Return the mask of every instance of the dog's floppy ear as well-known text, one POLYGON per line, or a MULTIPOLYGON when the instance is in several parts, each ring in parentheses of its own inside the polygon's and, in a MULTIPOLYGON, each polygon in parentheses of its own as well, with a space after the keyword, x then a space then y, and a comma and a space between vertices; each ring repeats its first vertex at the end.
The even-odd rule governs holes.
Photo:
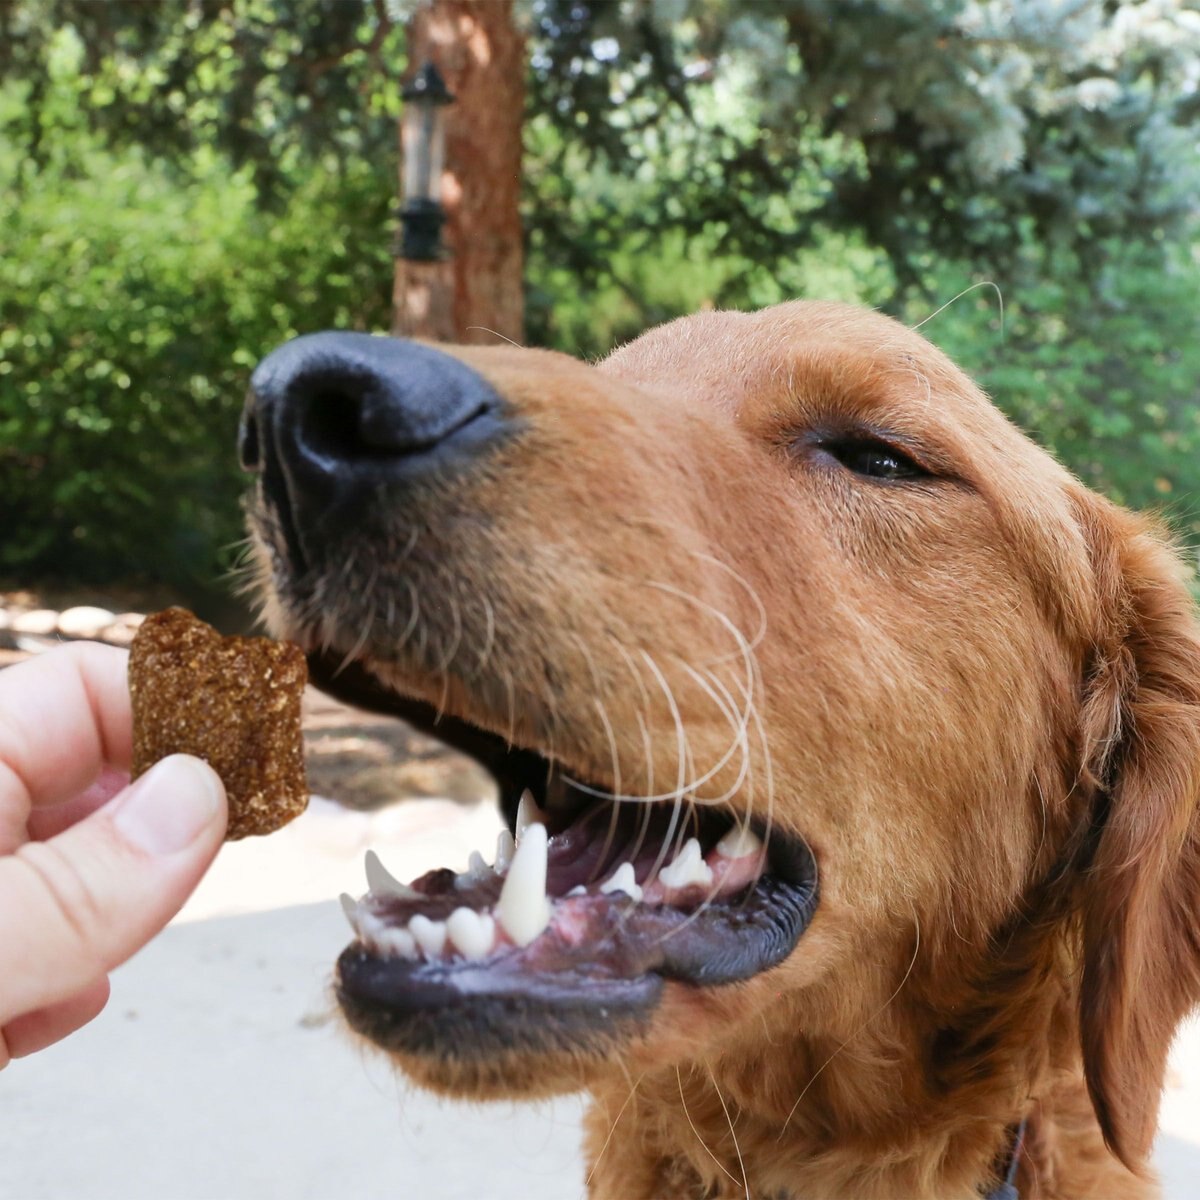
POLYGON ((1154 1136, 1167 1055, 1176 1026, 1200 997, 1200 630, 1179 560, 1150 522, 1081 492, 1075 506, 1091 550, 1097 599, 1095 640, 1083 708, 1084 782, 1095 798, 1082 879, 1083 972, 1080 1001, 1083 1060, 1089 1091, 1108 1146, 1133 1170, 1145 1161, 1154 1136))

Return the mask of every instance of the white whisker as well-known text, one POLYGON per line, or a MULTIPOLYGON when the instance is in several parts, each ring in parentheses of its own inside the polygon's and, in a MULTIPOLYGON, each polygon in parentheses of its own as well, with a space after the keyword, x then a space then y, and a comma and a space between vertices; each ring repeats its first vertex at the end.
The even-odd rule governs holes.
POLYGON ((589 1186, 597 1168, 607 1149, 624 1112, 634 1097, 645 1075, 644 1071, 633 1084, 628 1095, 618 1111, 617 1115, 611 1126, 604 1143, 592 1164, 591 1168, 585 1181, 585 1187, 589 1186))
POLYGON ((991 280, 983 280, 969 286, 961 291, 922 320, 911 327, 912 331, 918 330, 968 294, 981 288, 991 288, 995 293, 999 302, 1001 329, 1000 335, 1003 342, 1005 317, 1003 293, 997 283, 991 280))
POLYGON ((920 950, 920 926, 914 916, 915 942, 913 953, 906 972, 891 995, 848 1037, 834 1050, 811 1077, 803 1089, 786 1117, 777 1140, 782 1140, 788 1125, 805 1096, 820 1075, 839 1054, 880 1015, 886 1010, 899 994, 911 975, 920 950))
POLYGON ((689 1125, 701 1146, 721 1171, 736 1185, 740 1186, 740 1182, 720 1161, 704 1141, 691 1118, 684 1095, 681 1076, 678 1066, 676 1072, 680 1098, 684 1113, 689 1125))
POLYGON ((724 1098, 717 1083, 716 1078, 710 1063, 706 1062, 705 1065, 727 1120, 742 1176, 742 1184, 746 1200, 750 1200, 750 1192, 745 1165, 738 1142, 734 1125, 724 1098))
POLYGON ((479 331, 488 333, 516 348, 523 348, 520 343, 490 328, 479 325, 466 326, 466 332, 479 331))
POLYGON ((484 608, 485 620, 485 634, 483 647, 479 654, 475 674, 482 674, 486 669, 494 644, 496 625, 494 606, 486 594, 481 593, 480 597, 484 608))

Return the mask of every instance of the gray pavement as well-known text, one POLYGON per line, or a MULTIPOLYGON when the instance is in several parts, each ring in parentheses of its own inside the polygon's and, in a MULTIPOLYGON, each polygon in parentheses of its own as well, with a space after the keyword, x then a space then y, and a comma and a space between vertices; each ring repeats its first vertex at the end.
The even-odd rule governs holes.
POLYGON ((334 1020, 327 990, 329 967, 348 934, 338 906, 325 903, 178 925, 116 974, 110 1008, 86 1031, 35 1058, 14 1064, 0 1083, 0 1195, 9 1200, 326 1200, 341 1196, 363 1200, 479 1200, 484 1197, 553 1200, 580 1195, 579 1102, 475 1107, 441 1102, 404 1084, 377 1056, 362 1053, 334 1020))

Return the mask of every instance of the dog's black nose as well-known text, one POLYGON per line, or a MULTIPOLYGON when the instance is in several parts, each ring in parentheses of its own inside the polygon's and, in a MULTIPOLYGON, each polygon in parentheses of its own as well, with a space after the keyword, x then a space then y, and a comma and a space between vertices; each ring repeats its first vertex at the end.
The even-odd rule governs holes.
POLYGON ((325 525, 338 510, 355 509, 386 485, 403 484, 466 464, 506 434, 511 424, 500 396, 482 376, 449 354, 413 342, 364 334, 328 332, 299 337, 272 352, 255 370, 238 438, 243 467, 260 472, 267 496, 290 515, 303 539, 306 530, 325 525))

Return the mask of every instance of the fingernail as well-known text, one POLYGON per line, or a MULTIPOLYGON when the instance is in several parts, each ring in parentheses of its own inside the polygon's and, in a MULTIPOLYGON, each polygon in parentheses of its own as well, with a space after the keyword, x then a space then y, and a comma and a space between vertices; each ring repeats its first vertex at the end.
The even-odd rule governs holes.
POLYGON ((161 761, 132 785, 125 797, 120 800, 113 818, 115 826, 124 838, 146 852, 157 855, 171 854, 185 849, 210 825, 220 807, 223 791, 219 777, 201 761, 188 755, 174 755, 161 761))

